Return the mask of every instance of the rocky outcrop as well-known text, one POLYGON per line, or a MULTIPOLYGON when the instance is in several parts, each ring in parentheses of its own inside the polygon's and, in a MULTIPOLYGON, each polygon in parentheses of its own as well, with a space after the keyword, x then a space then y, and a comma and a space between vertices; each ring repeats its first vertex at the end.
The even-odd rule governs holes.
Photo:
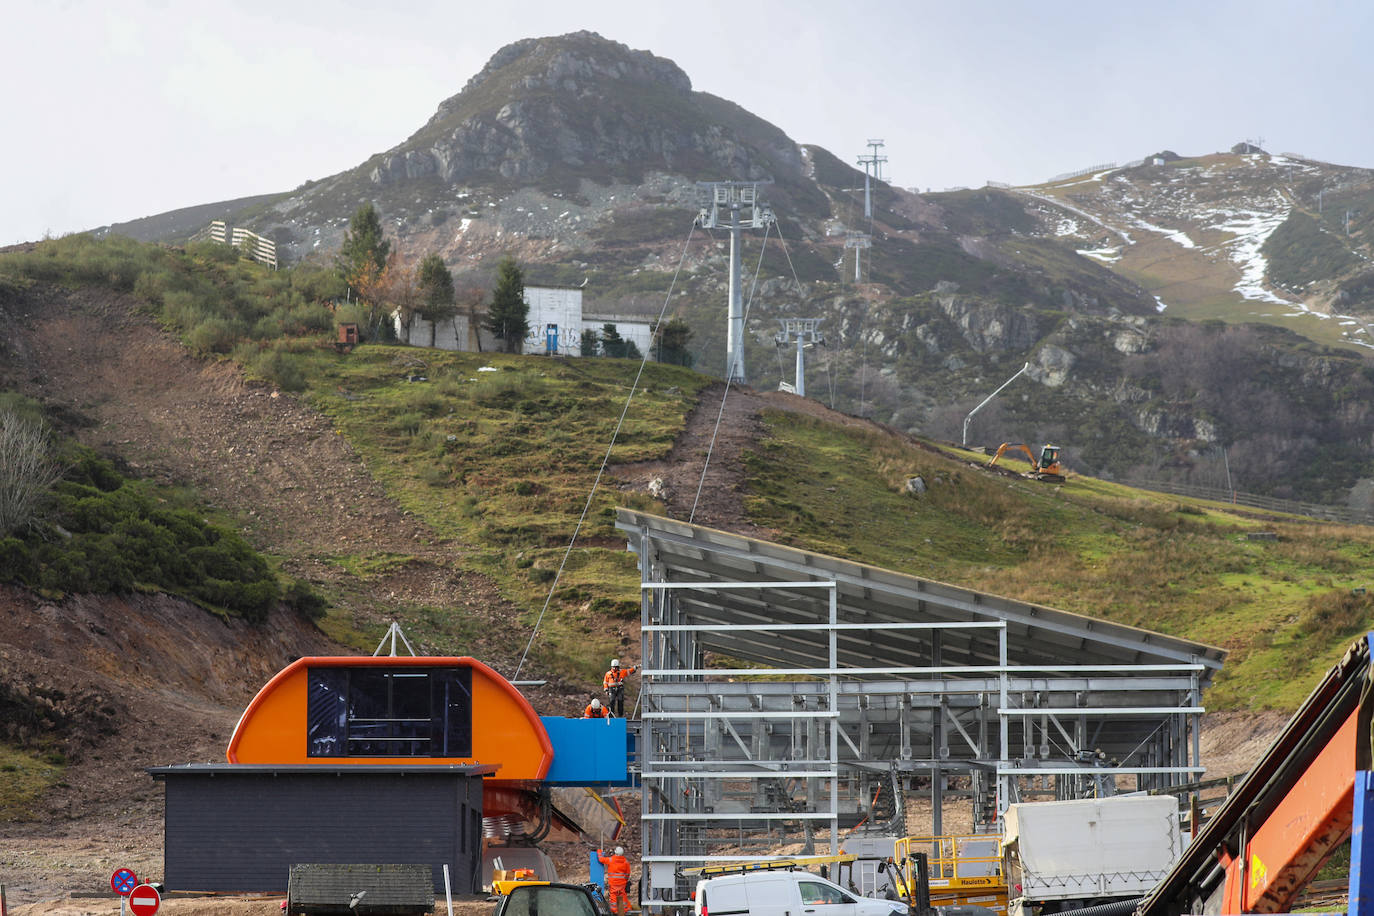
POLYGON ((673 62, 584 31, 564 36, 520 41, 501 49, 459 94, 444 101, 429 122, 407 142, 381 156, 367 171, 368 181, 382 187, 433 176, 450 185, 489 176, 512 182, 536 182, 573 175, 637 179, 647 169, 687 172, 710 171, 736 179, 760 180, 801 177, 801 149, 774 127, 719 99, 692 91, 690 78, 673 62), (721 106, 758 142, 748 142, 720 122, 721 106))
POLYGON ((971 348, 980 354, 1002 351, 1025 351, 1034 346, 1041 334, 1034 313, 1000 304, 992 304, 955 295, 937 296, 937 303, 946 316, 956 325, 971 348))

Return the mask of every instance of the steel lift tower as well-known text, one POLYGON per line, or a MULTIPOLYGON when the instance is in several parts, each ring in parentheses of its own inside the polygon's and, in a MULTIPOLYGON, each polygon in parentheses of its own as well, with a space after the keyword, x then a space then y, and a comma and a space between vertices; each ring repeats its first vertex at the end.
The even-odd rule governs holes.
POLYGON ((878 155, 878 150, 885 145, 883 139, 868 139, 867 144, 870 149, 869 155, 859 157, 857 162, 864 167, 865 175, 865 217, 871 220, 872 216, 871 193, 871 179, 882 180, 881 170, 882 164, 887 163, 887 157, 878 155))
POLYGON ((775 221, 771 209, 759 202, 757 195, 758 182, 698 182, 698 202, 700 208, 696 223, 704 229, 726 228, 730 234, 729 287, 726 382, 745 383, 744 350, 744 326, 742 294, 740 233, 742 229, 759 229, 770 225, 775 221))
MULTIPOLYGON (((778 319, 783 329, 775 336, 775 341, 779 347, 786 345, 790 340, 795 339, 796 345, 795 383, 791 388, 792 393, 805 398, 804 373, 804 348, 808 343, 813 345, 824 343, 824 338, 818 333, 818 325, 824 319, 812 318, 788 318, 778 319)), ((787 390, 785 381, 782 390, 787 390)))
POLYGON ((872 242, 869 234, 851 230, 846 232, 845 249, 855 249, 855 271, 854 280, 856 284, 861 283, 861 259, 863 250, 871 248, 872 242))

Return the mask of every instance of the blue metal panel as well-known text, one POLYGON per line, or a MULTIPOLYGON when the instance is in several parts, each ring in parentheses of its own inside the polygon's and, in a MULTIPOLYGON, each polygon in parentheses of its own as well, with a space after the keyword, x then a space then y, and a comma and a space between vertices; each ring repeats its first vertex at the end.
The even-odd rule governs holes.
POLYGON ((581 719, 548 716, 541 718, 553 746, 554 759, 544 782, 552 786, 631 786, 627 763, 629 750, 626 720, 617 718, 581 719))
POLYGON ((1348 915, 1353 916, 1368 916, 1374 912, 1374 836, 1366 837, 1366 826, 1374 826, 1374 773, 1367 771, 1357 771, 1355 777, 1350 859, 1348 915))
POLYGON ((589 861, 589 881, 601 887, 604 892, 606 887, 605 876, 605 867, 601 864, 599 854, 600 850, 594 849, 588 851, 589 861))

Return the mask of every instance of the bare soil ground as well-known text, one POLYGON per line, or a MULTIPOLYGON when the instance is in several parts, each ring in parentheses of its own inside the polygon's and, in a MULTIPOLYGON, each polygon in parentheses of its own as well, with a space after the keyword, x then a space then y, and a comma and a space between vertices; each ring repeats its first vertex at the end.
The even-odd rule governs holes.
MULTIPOLYGON (((395 602, 451 608, 482 619, 485 636, 469 652, 509 674, 524 644, 514 610, 486 578, 462 567, 463 544, 445 541, 394 504, 326 419, 290 396, 245 381, 231 363, 196 360, 125 298, 101 292, 45 290, 0 308, 0 384, 61 407, 79 438, 107 453, 119 454, 141 474, 194 486, 238 521, 254 544, 285 558, 288 572, 339 593, 357 624, 385 622, 395 602), (416 561, 380 580, 356 581, 328 557, 365 550, 411 555, 416 561)), ((69 765, 60 783, 25 812, 8 812, 0 825, 0 880, 14 914, 114 914, 117 899, 82 896, 108 890, 109 875, 120 866, 156 877, 162 870, 162 790, 145 772, 151 766, 220 759, 243 705, 272 674, 299 655, 343 652, 308 622, 279 610, 264 628, 247 627, 166 596, 81 596, 50 602, 23 590, 0 586, 0 687, 64 692, 72 704, 107 709, 97 728, 75 729, 64 739, 69 765)), ((625 487, 645 488, 658 479, 671 516, 763 538, 743 517, 741 454, 760 436, 760 411, 771 406, 876 427, 791 395, 750 391, 709 389, 669 459, 620 469, 625 487)), ((1243 771, 1282 724, 1281 716, 1209 717, 1207 758, 1218 772, 1243 771)), ((174 916, 261 916, 278 911, 279 898, 172 898, 163 909, 174 916)), ((555 683, 530 695, 541 714, 577 714, 582 687, 555 683)), ((556 852, 568 875, 585 874, 585 848, 571 845, 556 852)), ((468 901, 467 913, 487 912, 490 904, 468 901)), ((633 831, 621 841, 632 848, 638 841, 633 831)))

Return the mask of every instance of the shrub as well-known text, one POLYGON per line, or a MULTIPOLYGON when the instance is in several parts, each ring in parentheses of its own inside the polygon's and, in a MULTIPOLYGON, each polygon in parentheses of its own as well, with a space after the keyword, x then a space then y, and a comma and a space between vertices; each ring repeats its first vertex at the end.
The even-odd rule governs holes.
POLYGON ((46 428, 41 422, 7 408, 0 408, 0 535, 6 535, 30 524, 37 516, 53 485, 60 478, 60 466, 53 457, 50 436, 46 428))
POLYGON ((317 591, 308 583, 302 580, 293 580, 286 589, 283 598, 284 603, 309 619, 314 620, 323 616, 330 603, 326 598, 317 591))
POLYGON ((188 508, 164 506, 144 485, 124 479, 111 465, 87 449, 74 448, 66 478, 53 487, 55 525, 0 540, 0 579, 53 593, 76 592, 126 592, 143 585, 158 588, 239 614, 252 622, 262 622, 282 589, 268 564, 235 531, 212 524, 188 508))
POLYGON ((1362 590, 1341 589, 1312 596, 1308 602, 1308 606, 1300 613, 1297 625, 1297 632, 1321 639, 1333 639, 1346 636, 1365 628, 1374 618, 1374 595, 1362 590))
POLYGON ((194 327, 187 335, 186 342, 191 349, 203 355, 215 353, 229 353, 240 335, 235 327, 228 319, 215 317, 205 319, 194 327))
POLYGON ((306 389, 306 376, 300 364, 300 358, 277 346, 264 351, 254 359, 249 368, 252 374, 271 382, 282 390, 297 392, 306 389))

